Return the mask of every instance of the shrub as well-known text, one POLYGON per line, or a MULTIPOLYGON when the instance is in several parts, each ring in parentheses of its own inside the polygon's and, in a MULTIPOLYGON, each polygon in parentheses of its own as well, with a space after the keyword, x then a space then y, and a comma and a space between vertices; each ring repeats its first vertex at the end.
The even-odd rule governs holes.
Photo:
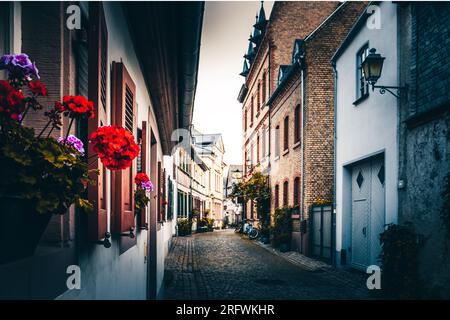
POLYGON ((192 226, 192 222, 188 220, 190 219, 184 218, 180 218, 178 221, 177 225, 178 227, 178 235, 180 236, 184 236, 189 235, 191 234, 192 226))
POLYGON ((292 232, 292 227, 291 214, 292 208, 288 207, 282 207, 284 208, 279 208, 275 210, 274 217, 274 224, 271 228, 271 233, 273 237, 273 243, 275 247, 279 247, 282 244, 290 245, 292 232))

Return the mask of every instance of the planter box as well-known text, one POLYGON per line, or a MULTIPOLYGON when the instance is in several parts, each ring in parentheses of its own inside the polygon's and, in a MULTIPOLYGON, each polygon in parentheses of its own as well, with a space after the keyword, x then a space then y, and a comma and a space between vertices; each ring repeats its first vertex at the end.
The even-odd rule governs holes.
POLYGON ((33 255, 38 244, 51 218, 52 214, 41 214, 37 213, 29 201, 22 199, 8 197, 0 198, 0 264, 6 263, 25 258, 33 255))

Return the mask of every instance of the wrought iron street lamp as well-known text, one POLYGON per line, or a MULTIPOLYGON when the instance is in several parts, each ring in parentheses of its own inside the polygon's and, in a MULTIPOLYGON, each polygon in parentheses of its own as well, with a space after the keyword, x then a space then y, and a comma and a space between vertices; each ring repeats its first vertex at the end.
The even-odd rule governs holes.
POLYGON ((372 90, 375 90, 375 88, 380 89, 380 93, 383 94, 387 91, 396 97, 399 98, 402 91, 406 92, 408 87, 407 85, 402 87, 396 86, 376 86, 375 83, 377 82, 381 75, 385 58, 378 53, 376 53, 376 48, 371 48, 369 54, 364 60, 361 65, 364 75, 365 80, 372 86, 372 90), (397 90, 397 93, 395 93, 391 90, 397 90))

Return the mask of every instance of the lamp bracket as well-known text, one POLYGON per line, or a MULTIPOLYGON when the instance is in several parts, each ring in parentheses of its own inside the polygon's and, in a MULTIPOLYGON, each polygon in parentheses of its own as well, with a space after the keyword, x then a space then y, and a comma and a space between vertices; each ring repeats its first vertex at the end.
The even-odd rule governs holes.
POLYGON ((406 95, 407 93, 409 88, 407 84, 404 86, 377 86, 373 84, 372 85, 372 90, 379 89, 380 94, 384 94, 387 92, 388 92, 397 98, 400 98, 400 95, 404 92, 406 95), (394 91, 392 90, 396 90, 396 94, 394 91))

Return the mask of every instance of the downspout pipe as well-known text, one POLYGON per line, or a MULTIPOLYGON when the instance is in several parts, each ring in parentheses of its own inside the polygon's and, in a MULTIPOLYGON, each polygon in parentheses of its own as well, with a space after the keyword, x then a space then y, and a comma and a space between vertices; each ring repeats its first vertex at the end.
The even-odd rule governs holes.
POLYGON ((333 196, 332 219, 332 243, 331 248, 332 246, 332 252, 331 257, 333 266, 336 266, 336 205, 336 175, 337 165, 336 166, 337 133, 337 88, 338 72, 336 68, 336 61, 331 62, 333 69, 334 78, 333 99, 333 110, 334 118, 333 122, 334 139, 333 144, 334 142, 333 149, 333 196))

